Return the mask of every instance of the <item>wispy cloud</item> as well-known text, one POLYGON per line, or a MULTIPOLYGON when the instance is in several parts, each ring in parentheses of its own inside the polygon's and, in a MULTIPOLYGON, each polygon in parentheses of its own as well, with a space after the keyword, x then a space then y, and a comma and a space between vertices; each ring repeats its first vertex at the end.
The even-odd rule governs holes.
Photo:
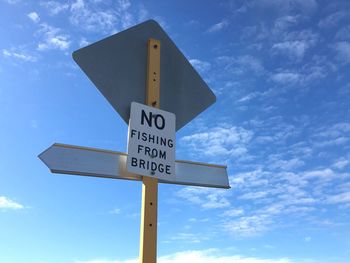
POLYGON ((221 214, 223 215, 221 216, 226 217, 236 217, 244 215, 244 209, 240 208, 235 208, 227 210, 221 214))
POLYGON ((109 32, 115 29, 117 19, 112 10, 105 10, 93 9, 83 0, 76 0, 70 7, 71 17, 70 15, 70 20, 73 25, 77 27, 83 28, 84 30, 96 32, 100 31, 104 32, 109 31, 109 32))
POLYGON ((297 61, 301 61, 303 58, 306 51, 309 47, 309 45, 306 41, 298 40, 296 41, 287 41, 274 44, 272 47, 273 52, 285 55, 291 59, 293 59, 297 61))
POLYGON ((64 11, 69 9, 70 5, 68 3, 64 3, 56 1, 42 1, 44 2, 40 2, 40 5, 46 8, 50 15, 56 15, 64 11))
POLYGON ((40 19, 39 15, 35 12, 32 12, 27 15, 29 19, 30 18, 34 23, 38 23, 40 20, 40 19))
POLYGON ((193 67, 201 73, 205 73, 206 72, 210 69, 211 65, 209 62, 204 61, 197 59, 191 59, 189 60, 193 67))
POLYGON ((350 158, 346 159, 343 157, 341 158, 335 162, 334 163, 332 166, 333 167, 340 170, 344 168, 350 164, 350 159, 348 159, 350 158))
POLYGON ((215 24, 208 28, 207 32, 212 33, 220 31, 229 25, 229 21, 225 19, 220 22, 215 24))
POLYGON ((37 49, 40 51, 48 50, 52 49, 56 49, 64 51, 68 49, 69 48, 71 43, 69 35, 61 33, 61 29, 49 25, 45 23, 41 23, 40 25, 40 29, 38 32, 39 35, 43 36, 43 40, 39 43, 37 49))
POLYGON ((272 75, 271 77, 272 81, 273 81, 280 84, 296 84, 302 81, 302 75, 296 72, 281 72, 273 74, 272 75))
POLYGON ((114 214, 117 215, 121 213, 121 209, 117 208, 115 208, 109 211, 110 214, 114 214))
POLYGON ((329 127, 319 127, 317 132, 314 133, 312 137, 313 137, 313 142, 314 146, 319 147, 339 146, 344 145, 348 143, 350 139, 350 123, 344 122, 338 122, 340 123, 336 123, 329 127))
POLYGON ((35 62, 37 61, 37 57, 33 56, 28 54, 23 51, 18 51, 15 49, 7 50, 9 49, 3 49, 2 52, 2 54, 4 57, 18 59, 16 60, 21 60, 27 62, 35 62))
POLYGON ((337 56, 338 60, 345 64, 346 64, 350 63, 350 42, 349 42, 341 41, 343 42, 339 42, 335 43, 334 48, 337 54, 337 56))
POLYGON ((318 22, 319 27, 324 28, 331 28, 337 26, 341 21, 342 20, 346 18, 350 15, 349 11, 345 10, 340 10, 331 14, 320 20, 319 24, 318 22))
POLYGON ((10 209, 15 210, 24 209, 25 207, 21 204, 10 199, 4 196, 0 196, 0 209, 10 209))
POLYGON ((114 33, 127 28, 143 20, 148 16, 148 12, 142 4, 137 7, 132 7, 132 2, 128 0, 123 0, 113 1, 113 5, 108 5, 110 8, 104 8, 104 6, 95 1, 75 0, 70 6, 70 20, 71 24, 86 31, 93 32, 114 33))
POLYGON ((214 189, 206 188, 190 187, 186 187, 176 192, 176 196, 180 198, 184 199, 193 204, 201 206, 204 209, 213 209, 222 208, 230 206, 228 199, 229 192, 225 190, 214 189))
POLYGON ((327 202, 331 204, 348 203, 350 204, 350 191, 348 192, 346 192, 330 196, 327 198, 327 202))
POLYGON ((256 215, 239 217, 238 219, 230 220, 225 223, 224 224, 224 228, 230 232, 236 234, 240 236, 254 236, 259 235, 267 231, 269 226, 273 223, 273 222, 269 216, 265 214, 259 214, 261 215, 256 215))
POLYGON ((204 154, 208 156, 219 156, 217 155, 226 156, 242 156, 248 152, 247 146, 251 140, 253 136, 253 132, 240 127, 232 126, 228 125, 221 127, 216 127, 208 130, 204 132, 200 132, 187 136, 181 137, 180 142, 185 146, 190 148, 195 153, 199 153, 204 154))
POLYGON ((209 239, 201 234, 187 233, 181 232, 174 235, 170 238, 170 239, 168 243, 174 241, 178 241, 186 243, 200 243, 204 240, 205 240, 209 239))
POLYGON ((244 55, 240 56, 221 56, 216 59, 218 64, 226 70, 228 74, 234 74, 241 75, 245 73, 250 73, 252 72, 256 75, 260 75, 264 73, 265 71, 262 61, 258 58, 250 55, 244 55))
POLYGON ((23 0, 3 0, 3 1, 8 3, 9 4, 16 4, 21 2, 23 0))
MULTIPOLYGON (((240 263, 294 263, 298 262, 291 259, 285 258, 261 258, 247 257, 239 255, 226 255, 228 254, 215 249, 211 249, 209 250, 192 250, 180 252, 173 254, 160 256, 158 259, 159 263, 181 263, 192 262, 215 263, 233 263, 231 262, 240 263)), ((74 263, 137 263, 139 259, 122 260, 94 259, 96 260, 76 261, 74 263)))

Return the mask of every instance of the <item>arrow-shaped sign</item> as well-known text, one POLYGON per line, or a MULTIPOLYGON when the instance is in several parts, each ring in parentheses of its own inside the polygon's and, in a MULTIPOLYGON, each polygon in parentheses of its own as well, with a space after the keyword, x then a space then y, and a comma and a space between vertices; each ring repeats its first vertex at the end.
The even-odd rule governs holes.
MULTIPOLYGON (((119 152, 69 145, 55 143, 38 156, 53 173, 69 174, 109 178, 132 180, 142 180, 141 176, 127 172, 126 167, 126 160, 127 154, 119 152)), ((159 180, 160 183, 177 184, 183 185, 200 186, 230 189, 228 178, 227 171, 225 166, 178 160, 175 165, 175 178, 171 181, 159 180)))

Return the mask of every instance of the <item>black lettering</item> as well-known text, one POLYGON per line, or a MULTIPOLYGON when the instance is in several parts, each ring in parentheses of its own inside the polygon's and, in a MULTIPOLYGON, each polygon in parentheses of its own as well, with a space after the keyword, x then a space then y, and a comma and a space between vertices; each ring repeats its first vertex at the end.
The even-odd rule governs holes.
POLYGON ((158 167, 158 171, 162 173, 164 172, 164 165, 163 164, 159 164, 158 167))
POLYGON ((142 152, 143 146, 143 145, 138 145, 138 152, 139 154, 141 150, 142 152))
POLYGON ((157 170, 157 164, 155 162, 151 162, 151 170, 153 171, 157 170))
POLYGON ((142 141, 146 142, 147 140, 147 133, 143 132, 142 135, 142 141))
POLYGON ((145 111, 143 109, 141 112, 141 125, 145 125, 144 124, 145 119, 149 127, 152 127, 152 112, 150 112, 148 118, 145 111))
POLYGON ((155 137, 154 135, 149 134, 148 138, 148 142, 151 142, 151 140, 153 144, 154 143, 155 137))
POLYGON ((162 146, 166 146, 166 138, 161 137, 160 144, 162 146))
POLYGON ((137 159, 134 157, 132 157, 131 162, 131 166, 136 167, 137 165, 137 159))
POLYGON ((150 150, 152 150, 150 148, 146 146, 145 149, 145 155, 151 156, 150 150))
POLYGON ((155 126, 160 130, 164 129, 165 125, 165 120, 163 116, 159 114, 158 113, 155 117, 155 126), (160 125, 158 121, 160 117, 161 121, 160 119, 161 122, 160 125))
POLYGON ((165 173, 170 175, 171 174, 170 171, 170 165, 166 165, 165 171, 167 172, 165 173))
POLYGON ((133 138, 133 137, 136 133, 137 131, 133 129, 131 131, 131 138, 133 138))
POLYGON ((139 168, 145 169, 145 160, 141 159, 139 161, 139 168))
POLYGON ((158 152, 157 149, 153 148, 152 150, 151 157, 153 157, 154 158, 158 156, 158 152))
POLYGON ((159 150, 159 158, 162 159, 166 159, 166 151, 159 150))
POLYGON ((168 141, 168 147, 172 148, 173 146, 173 142, 170 138, 168 141))

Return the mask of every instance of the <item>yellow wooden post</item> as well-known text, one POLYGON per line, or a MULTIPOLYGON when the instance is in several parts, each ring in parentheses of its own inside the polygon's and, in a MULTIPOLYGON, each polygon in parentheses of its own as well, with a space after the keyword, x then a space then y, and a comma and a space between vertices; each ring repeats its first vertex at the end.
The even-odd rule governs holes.
MULTIPOLYGON (((143 176, 142 195, 141 222, 140 235, 140 263, 157 263, 157 218, 158 184, 158 180, 154 178, 143 176)), ((146 87, 146 104, 158 108, 160 104, 160 41, 153 39, 149 39, 148 44, 147 80, 146 87)))

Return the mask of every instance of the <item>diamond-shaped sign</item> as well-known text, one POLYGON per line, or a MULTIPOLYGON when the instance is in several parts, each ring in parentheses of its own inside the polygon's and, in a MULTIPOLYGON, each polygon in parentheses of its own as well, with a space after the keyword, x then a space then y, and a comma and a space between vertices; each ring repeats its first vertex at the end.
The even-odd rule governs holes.
POLYGON ((215 102, 216 98, 214 94, 185 57, 157 22, 153 20, 152 19, 78 50, 73 53, 73 58, 80 67, 124 120, 127 124, 129 120, 131 102, 136 101, 134 102, 145 103, 147 64, 147 44, 149 38, 160 40, 161 45, 160 86, 160 109, 174 113, 176 116, 176 131, 181 128, 209 106, 215 102))

